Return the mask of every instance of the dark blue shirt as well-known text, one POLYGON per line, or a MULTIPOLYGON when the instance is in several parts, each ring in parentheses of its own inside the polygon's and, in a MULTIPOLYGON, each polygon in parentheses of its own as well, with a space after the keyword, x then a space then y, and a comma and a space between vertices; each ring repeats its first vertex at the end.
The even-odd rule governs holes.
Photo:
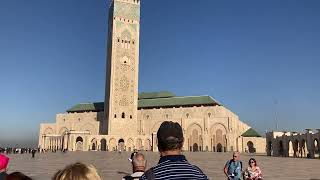
MULTIPOLYGON (((153 173, 156 180, 184 180, 188 179, 199 180, 208 180, 207 176, 203 173, 201 169, 194 165, 191 165, 186 159, 184 155, 172 155, 168 156, 165 156, 160 158, 159 162, 156 166, 151 169, 153 169, 153 173)), ((142 180, 147 180, 145 174, 139 179, 142 180)))

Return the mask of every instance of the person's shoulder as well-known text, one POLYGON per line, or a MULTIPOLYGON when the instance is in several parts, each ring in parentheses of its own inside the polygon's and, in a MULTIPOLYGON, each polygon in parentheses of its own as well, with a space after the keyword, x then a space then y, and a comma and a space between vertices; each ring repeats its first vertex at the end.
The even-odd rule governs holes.
POLYGON ((202 169, 195 165, 192 165, 193 169, 197 170, 199 175, 203 176, 205 178, 203 179, 208 179, 206 174, 201 170, 202 169))
POLYGON ((225 166, 228 166, 230 164, 231 160, 227 160, 225 164, 225 166))
POLYGON ((154 180, 155 176, 154 171, 154 167, 151 167, 151 168, 144 172, 144 174, 138 179, 143 180, 147 180, 151 178, 152 179, 153 178, 154 180))

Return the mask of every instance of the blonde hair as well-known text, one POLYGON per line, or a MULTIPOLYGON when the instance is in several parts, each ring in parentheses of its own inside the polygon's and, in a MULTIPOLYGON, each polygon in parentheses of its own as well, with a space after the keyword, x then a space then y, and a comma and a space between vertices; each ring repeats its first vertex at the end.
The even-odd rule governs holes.
POLYGON ((59 170, 53 177, 52 180, 101 180, 101 179, 95 167, 91 165, 86 165, 82 163, 78 162, 77 163, 66 166, 63 170, 59 170))

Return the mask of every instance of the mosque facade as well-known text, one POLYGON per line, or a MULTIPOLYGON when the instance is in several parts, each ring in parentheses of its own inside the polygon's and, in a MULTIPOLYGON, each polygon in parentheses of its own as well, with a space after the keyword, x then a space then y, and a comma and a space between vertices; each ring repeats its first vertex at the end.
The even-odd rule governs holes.
POLYGON ((167 120, 177 122, 182 126, 184 134, 184 151, 202 151, 225 152, 232 151, 266 153, 266 139, 262 137, 252 128, 247 124, 241 121, 237 115, 210 96, 178 96, 168 91, 145 93, 138 93, 139 57, 140 22, 140 0, 112 0, 109 10, 108 39, 105 98, 104 102, 82 103, 73 106, 64 113, 56 114, 56 123, 40 123, 39 144, 39 149, 53 150, 66 149, 70 151, 131 151, 135 149, 140 150, 157 151, 156 133, 161 123, 167 120))

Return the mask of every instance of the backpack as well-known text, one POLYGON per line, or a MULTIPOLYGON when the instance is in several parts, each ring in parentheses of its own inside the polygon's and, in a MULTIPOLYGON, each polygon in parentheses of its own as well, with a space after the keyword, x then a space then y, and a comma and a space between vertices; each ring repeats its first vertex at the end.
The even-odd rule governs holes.
MULTIPOLYGON (((237 164, 237 168, 238 167, 240 163, 240 173, 242 173, 242 169, 243 165, 242 167, 242 161, 237 161, 236 166, 237 164)), ((228 166, 228 171, 232 162, 232 158, 230 161, 229 159, 228 166)))

